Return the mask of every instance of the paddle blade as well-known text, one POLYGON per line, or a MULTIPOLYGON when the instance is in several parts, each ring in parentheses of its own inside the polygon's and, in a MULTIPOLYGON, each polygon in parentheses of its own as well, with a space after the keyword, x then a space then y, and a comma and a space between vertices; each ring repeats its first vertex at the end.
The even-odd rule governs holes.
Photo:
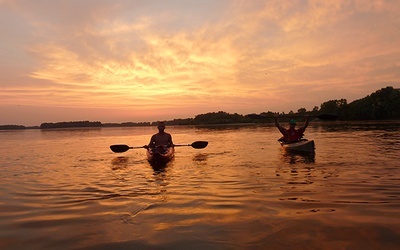
POLYGON ((195 141, 197 142, 193 142, 190 146, 191 146, 196 149, 200 149, 205 148, 208 144, 208 142, 206 141, 195 141))
POLYGON ((336 120, 338 118, 337 115, 331 114, 323 114, 316 116, 316 117, 323 120, 336 120))
POLYGON ((120 153, 128 151, 131 148, 127 145, 119 144, 121 145, 111 145, 110 148, 113 152, 118 153, 120 153))

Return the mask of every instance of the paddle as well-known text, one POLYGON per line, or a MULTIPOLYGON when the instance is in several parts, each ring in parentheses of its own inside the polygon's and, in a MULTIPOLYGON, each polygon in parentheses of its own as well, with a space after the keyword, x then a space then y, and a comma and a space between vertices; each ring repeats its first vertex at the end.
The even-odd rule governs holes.
MULTIPOLYGON (((130 146, 123 144, 119 144, 115 145, 111 145, 110 148, 113 152, 118 153, 120 153, 128 151, 130 149, 146 148, 145 147, 145 146, 130 147, 130 146)), ((174 145, 175 147, 184 146, 190 146, 196 149, 200 149, 205 148, 208 144, 208 142, 206 141, 196 141, 190 144, 178 145, 174 145)))
POLYGON ((200 149, 205 148, 208 144, 208 142, 206 141, 196 141, 190 144, 178 145, 174 145, 175 147, 184 146, 190 146, 196 149, 200 149))
MULTIPOLYGON (((335 120, 337 119, 337 115, 331 114, 321 114, 319 115, 308 115, 309 118, 310 117, 314 117, 318 118, 322 120, 335 120)), ((255 114, 248 114, 247 117, 254 119, 262 119, 273 118, 275 117, 269 116, 267 116, 255 114)), ((308 116, 295 115, 285 115, 282 117, 290 118, 307 117, 308 116)))
POLYGON ((121 144, 117 144, 119 145, 111 145, 110 148, 113 152, 118 153, 120 153, 128 151, 130 149, 144 148, 144 146, 132 147, 131 147, 127 145, 121 144))

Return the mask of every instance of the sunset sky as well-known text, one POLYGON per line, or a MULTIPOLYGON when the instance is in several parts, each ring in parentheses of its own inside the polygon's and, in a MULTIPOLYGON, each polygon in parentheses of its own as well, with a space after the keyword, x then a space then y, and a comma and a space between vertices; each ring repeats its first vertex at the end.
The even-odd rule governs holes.
POLYGON ((387 86, 400 87, 400 1, 394 0, 292 0, 288 1, 274 0, 90 0, 0 0, 0 124, 39 125, 43 122, 76 121, 85 120, 106 122, 151 121, 193 117, 198 114, 220 111, 243 114, 267 111, 280 112, 296 111, 300 108, 312 109, 325 101, 344 98, 351 102, 387 86))

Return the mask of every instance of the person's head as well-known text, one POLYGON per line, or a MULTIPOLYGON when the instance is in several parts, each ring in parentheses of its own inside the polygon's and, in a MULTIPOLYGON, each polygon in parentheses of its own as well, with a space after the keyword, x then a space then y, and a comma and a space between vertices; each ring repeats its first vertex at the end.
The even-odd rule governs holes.
POLYGON ((161 121, 159 121, 158 123, 158 127, 157 125, 159 132, 164 132, 165 128, 165 123, 161 121))
POLYGON ((296 120, 292 119, 289 121, 289 124, 292 129, 293 128, 296 126, 296 120))

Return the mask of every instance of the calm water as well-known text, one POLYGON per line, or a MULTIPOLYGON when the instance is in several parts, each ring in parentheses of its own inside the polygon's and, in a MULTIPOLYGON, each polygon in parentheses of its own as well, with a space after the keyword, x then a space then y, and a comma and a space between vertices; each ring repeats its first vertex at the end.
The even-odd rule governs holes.
POLYGON ((305 136, 316 141, 316 152, 315 156, 284 153, 277 142, 280 135, 277 129, 271 125, 261 126, 236 126, 204 128, 188 127, 167 127, 176 144, 186 144, 199 140, 209 141, 209 146, 201 150, 185 147, 177 147, 175 160, 162 172, 153 170, 146 160, 144 149, 134 149, 122 154, 114 154, 108 149, 111 144, 123 143, 132 146, 141 146, 148 143, 151 134, 156 132, 156 127, 52 130, 0 131, 0 249, 400 249, 400 122, 370 123, 336 123, 311 123, 305 136))

